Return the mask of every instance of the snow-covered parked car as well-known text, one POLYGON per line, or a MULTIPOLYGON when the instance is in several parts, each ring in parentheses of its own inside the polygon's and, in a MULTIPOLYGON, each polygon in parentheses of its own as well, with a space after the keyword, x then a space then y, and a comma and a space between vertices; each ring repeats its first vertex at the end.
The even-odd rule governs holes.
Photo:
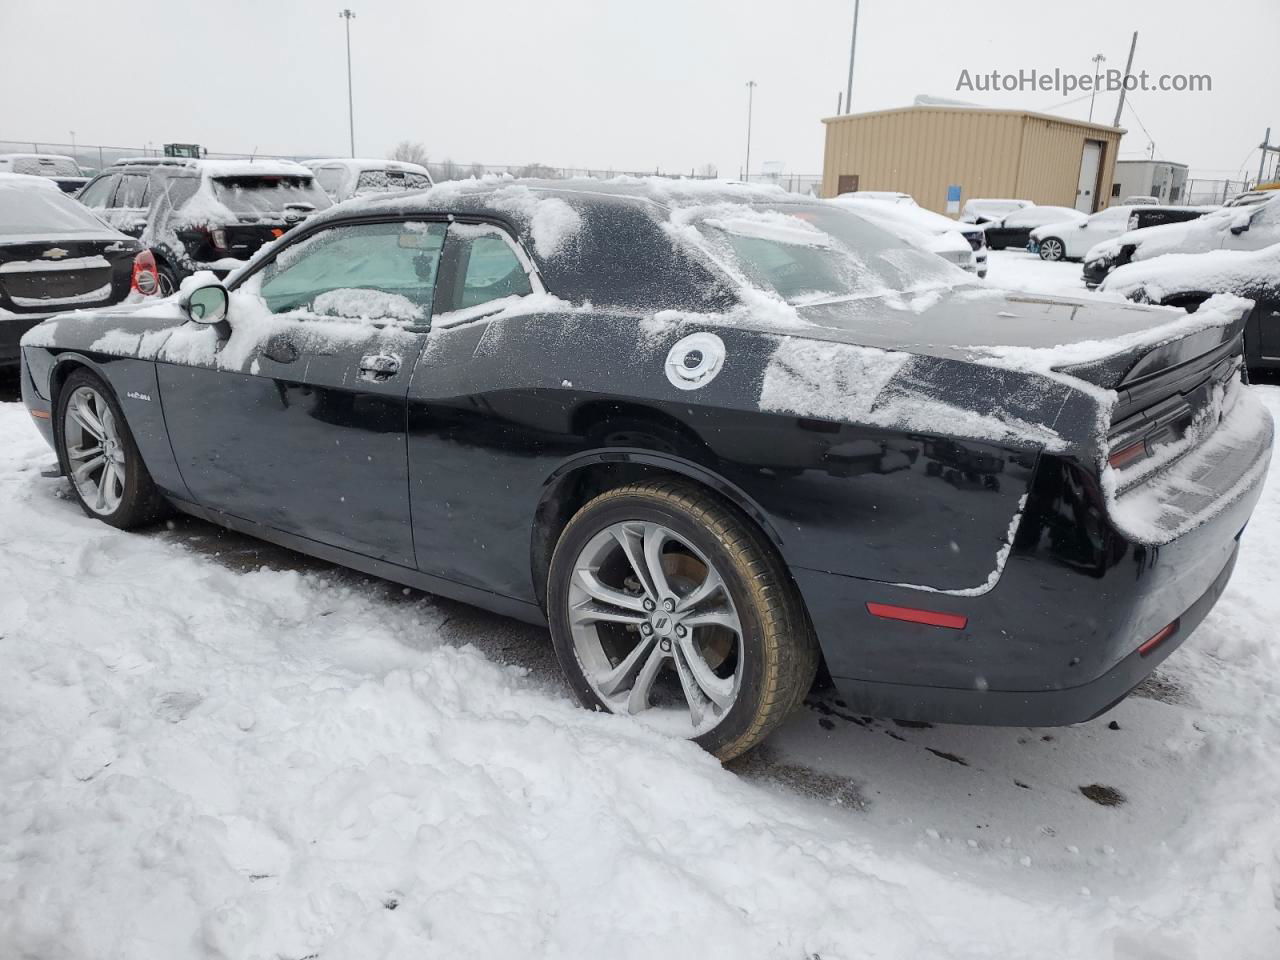
POLYGON ((987 254, 984 233, 978 226, 961 223, 916 205, 896 204, 844 195, 831 201, 844 207, 896 234, 906 241, 936 254, 983 279, 987 273, 987 254))
POLYGON ((87 515, 127 529, 172 508, 372 574, 549 626, 568 683, 586 706, 632 717, 729 759, 759 742, 804 698, 821 660, 855 715, 1035 726, 1083 721, 1114 705, 1193 632, 1224 590, 1271 455, 1272 420, 1239 375, 1240 333, 1247 303, 1227 296, 1207 301, 1196 314, 1117 302, 1029 298, 993 289, 837 205, 761 188, 654 180, 485 182, 351 201, 316 216, 222 283, 196 280, 178 297, 133 310, 61 315, 23 338, 23 397, 87 515))
POLYGON ((312 170, 319 185, 335 203, 355 197, 377 193, 424 189, 432 186, 433 182, 427 168, 419 164, 402 161, 382 159, 334 158, 303 161, 303 165, 312 170))
POLYGON ((278 238, 317 211, 333 205, 308 168, 288 160, 210 160, 155 158, 125 160, 103 171, 88 184, 78 199, 122 232, 139 239, 154 255, 161 295, 174 293, 182 279, 199 270, 212 270, 221 277, 240 266, 264 244, 278 238))
POLYGON ((844 193, 839 195, 840 198, 863 200, 896 205, 917 206, 916 202, 912 196, 906 193, 897 191, 858 190, 844 193))
POLYGON ((1099 288, 1103 291, 1121 294, 1134 301, 1180 307, 1193 312, 1214 294, 1232 294, 1254 302, 1244 330, 1244 358, 1249 369, 1280 368, 1280 242, 1255 251, 1228 250, 1222 249, 1196 254, 1169 254, 1119 267, 1107 276, 1099 288))
POLYGON ((88 180, 76 160, 70 156, 54 154, 24 153, 0 153, 0 172, 44 177, 54 182, 63 192, 73 194, 81 190, 88 180))
POLYGON ((1041 206, 1037 205, 1019 209, 981 225, 985 233, 987 246, 992 250, 1000 250, 1009 248, 1022 249, 1029 247, 1031 230, 1041 226, 1069 222, 1079 223, 1086 221, 1086 215, 1071 208, 1055 206, 1041 206))
POLYGON ((26 331, 52 314, 82 307, 101 307, 121 302, 129 293, 135 256, 142 246, 106 224, 44 177, 0 172, 0 370, 16 367, 19 357, 19 340, 26 331))
POLYGON ((1029 249, 1039 255, 1041 259, 1051 261, 1083 259, 1088 250, 1103 240, 1113 238, 1127 231, 1133 205, 1117 205, 1103 210, 1081 219, 1074 217, 1038 226, 1031 230, 1029 236, 1029 249))
POLYGON ((1032 201, 1017 199, 991 198, 976 198, 964 202, 960 216, 961 222, 980 225, 995 220, 999 220, 1011 213, 1035 205, 1032 201))
POLYGON ((1110 271, 1131 262, 1149 260, 1171 253, 1200 253, 1218 249, 1237 250, 1257 250, 1280 241, 1280 192, 1260 203, 1238 207, 1223 207, 1193 219, 1130 231, 1096 245, 1086 252, 1083 270, 1085 284, 1091 288, 1100 284, 1110 271))

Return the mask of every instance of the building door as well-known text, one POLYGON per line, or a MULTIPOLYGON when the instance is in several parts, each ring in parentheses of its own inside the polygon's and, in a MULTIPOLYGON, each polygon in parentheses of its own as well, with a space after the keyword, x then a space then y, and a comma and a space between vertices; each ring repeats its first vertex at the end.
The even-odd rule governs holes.
POLYGON ((849 175, 838 175, 837 195, 858 191, 859 175, 855 174, 849 175))
POLYGON ((1098 208, 1097 184, 1100 172, 1103 145, 1101 141, 1085 140, 1080 169, 1075 208, 1086 214, 1095 212, 1098 208))

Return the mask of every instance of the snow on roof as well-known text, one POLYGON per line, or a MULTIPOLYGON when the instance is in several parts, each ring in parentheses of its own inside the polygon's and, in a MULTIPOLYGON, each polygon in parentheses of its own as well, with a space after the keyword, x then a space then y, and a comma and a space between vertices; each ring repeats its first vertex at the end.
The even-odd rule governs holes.
POLYGON ((395 170, 418 173, 429 175, 428 170, 422 165, 410 162, 390 159, 366 158, 321 158, 302 161, 303 165, 311 169, 320 166, 341 166, 350 171, 359 172, 370 170, 395 170))
POLYGON ((65 155, 46 153, 0 153, 0 160, 27 159, 64 160, 71 162, 76 162, 72 157, 65 155))
POLYGON ((203 173, 213 177, 252 176, 304 176, 309 178, 313 176, 313 171, 299 163, 287 160, 266 159, 242 160, 198 160, 189 162, 203 173))
POLYGON ((0 187, 20 188, 37 187, 59 190, 57 183, 52 179, 42 176, 12 173, 0 171, 0 187))
POLYGON ((1270 246, 1250 251, 1219 249, 1198 253, 1173 253, 1124 265, 1110 272, 1099 289, 1128 296, 1141 290, 1146 300, 1157 301, 1182 293, 1237 293, 1255 287, 1270 278, 1280 277, 1280 242, 1270 246))

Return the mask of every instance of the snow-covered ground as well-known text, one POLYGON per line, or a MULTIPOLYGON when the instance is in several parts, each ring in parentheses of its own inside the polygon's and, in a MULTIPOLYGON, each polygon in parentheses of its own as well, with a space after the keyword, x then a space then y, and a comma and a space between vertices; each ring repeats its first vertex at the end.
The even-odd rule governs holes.
MULTIPOLYGON (((1100 720, 1051 730, 908 726, 859 718, 831 694, 816 697, 757 752, 725 769, 692 746, 575 706, 558 680, 544 632, 277 551, 191 521, 130 535, 85 518, 59 482, 39 477, 51 456, 19 403, 0 401, 0 958, 286 958, 442 957, 957 958, 1273 959, 1280 955, 1280 658, 1274 632, 1280 617, 1280 470, 1273 472, 1228 591, 1207 621, 1143 689, 1100 720)), ((1081 268, 994 253, 991 281, 1036 292, 1066 292, 1081 268)), ((1280 387, 1260 386, 1257 394, 1280 417, 1280 387)))

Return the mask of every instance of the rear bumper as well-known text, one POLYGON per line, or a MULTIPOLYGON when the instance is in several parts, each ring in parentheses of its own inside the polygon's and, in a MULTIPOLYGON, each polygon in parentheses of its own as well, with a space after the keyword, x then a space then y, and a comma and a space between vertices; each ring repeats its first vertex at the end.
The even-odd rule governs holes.
POLYGON ((1012 725, 1058 725, 1084 721, 1113 706, 1193 632, 1223 592, 1234 566, 1239 540, 1263 489, 1271 439, 1269 419, 1256 451, 1264 469, 1252 468, 1232 489, 1223 506, 1198 525, 1158 546, 1140 542, 1115 526, 1099 484, 1069 461, 1042 458, 1007 561, 994 587, 965 596, 793 568, 833 680, 854 709, 873 715, 942 722, 1012 725), (966 618, 958 629, 873 617, 868 602, 920 609, 966 618), (1176 630, 1143 657, 1138 647, 1176 622, 1176 630))
POLYGON ((29 330, 56 313, 43 313, 38 315, 16 314, 10 313, 6 315, 0 315, 0 369, 12 369, 18 365, 21 353, 19 344, 22 336, 29 330))

